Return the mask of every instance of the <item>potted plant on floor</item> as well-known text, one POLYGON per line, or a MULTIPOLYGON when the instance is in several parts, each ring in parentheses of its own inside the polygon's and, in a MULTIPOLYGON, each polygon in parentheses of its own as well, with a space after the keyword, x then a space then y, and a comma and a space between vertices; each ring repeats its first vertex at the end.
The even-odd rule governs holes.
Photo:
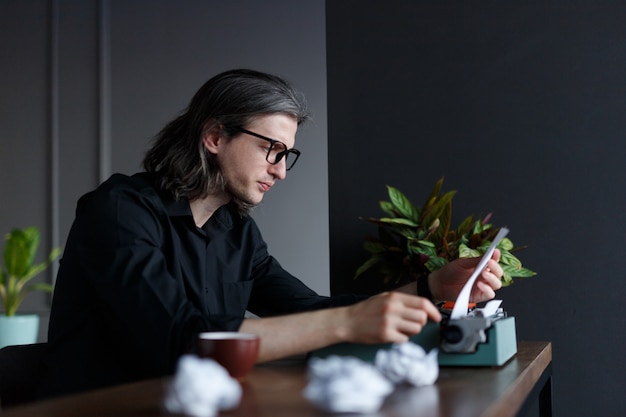
POLYGON ((32 283, 31 280, 48 268, 53 261, 60 255, 60 248, 54 248, 44 262, 36 263, 35 258, 40 241, 40 231, 35 227, 29 227, 22 229, 15 229, 6 234, 5 243, 3 254, 4 265, 0 265, 0 298, 5 313, 0 315, 0 348, 10 345, 36 343, 39 325, 39 316, 35 314, 16 314, 19 308, 27 294, 33 291, 42 291, 50 293, 53 289, 53 285, 43 282, 32 283))

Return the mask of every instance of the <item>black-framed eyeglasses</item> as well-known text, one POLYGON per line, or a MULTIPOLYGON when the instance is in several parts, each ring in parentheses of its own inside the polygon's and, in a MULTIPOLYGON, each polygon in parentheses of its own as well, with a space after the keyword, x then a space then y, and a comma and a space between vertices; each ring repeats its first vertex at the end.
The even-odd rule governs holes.
POLYGON ((243 128, 237 127, 236 130, 242 133, 250 135, 264 140, 270 142, 266 157, 267 162, 273 165, 277 164, 285 157, 286 169, 288 171, 294 166, 300 155, 300 151, 294 148, 288 149, 284 143, 261 135, 243 128))

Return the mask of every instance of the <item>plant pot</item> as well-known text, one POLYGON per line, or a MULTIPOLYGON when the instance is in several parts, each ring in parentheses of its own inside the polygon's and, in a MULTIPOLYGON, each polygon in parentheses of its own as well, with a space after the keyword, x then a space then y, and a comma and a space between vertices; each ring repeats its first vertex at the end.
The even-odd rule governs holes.
POLYGON ((39 326, 39 316, 36 314, 30 314, 28 315, 20 315, 10 316, 0 315, 0 348, 11 345, 33 344, 37 342, 39 326))

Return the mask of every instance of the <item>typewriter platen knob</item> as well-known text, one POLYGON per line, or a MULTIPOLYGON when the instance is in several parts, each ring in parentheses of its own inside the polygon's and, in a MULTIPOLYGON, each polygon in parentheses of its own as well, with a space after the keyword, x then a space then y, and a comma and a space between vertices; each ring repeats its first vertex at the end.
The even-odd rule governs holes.
POLYGON ((441 348, 444 352, 455 353, 468 353, 476 351, 478 343, 482 343, 486 342, 486 337, 485 330, 492 324, 489 319, 481 317, 468 317, 460 319, 450 320, 442 324, 440 330, 441 348))

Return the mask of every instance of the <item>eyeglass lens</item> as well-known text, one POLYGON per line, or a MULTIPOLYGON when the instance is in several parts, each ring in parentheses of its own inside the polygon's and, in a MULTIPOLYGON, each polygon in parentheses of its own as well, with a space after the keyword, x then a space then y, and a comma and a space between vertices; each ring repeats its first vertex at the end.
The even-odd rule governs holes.
POLYGON ((300 153, 296 150, 286 148, 286 145, 280 142, 273 142, 270 146, 266 159, 270 164, 278 164, 284 157, 286 165, 288 171, 291 169, 295 163, 300 153))
POLYGON ((288 172, 295 164, 301 152, 296 149, 288 149, 284 143, 264 136, 254 132, 239 127, 235 128, 240 132, 251 135, 269 142, 270 144, 266 158, 267 162, 274 165, 279 163, 285 157, 286 169, 288 172))

